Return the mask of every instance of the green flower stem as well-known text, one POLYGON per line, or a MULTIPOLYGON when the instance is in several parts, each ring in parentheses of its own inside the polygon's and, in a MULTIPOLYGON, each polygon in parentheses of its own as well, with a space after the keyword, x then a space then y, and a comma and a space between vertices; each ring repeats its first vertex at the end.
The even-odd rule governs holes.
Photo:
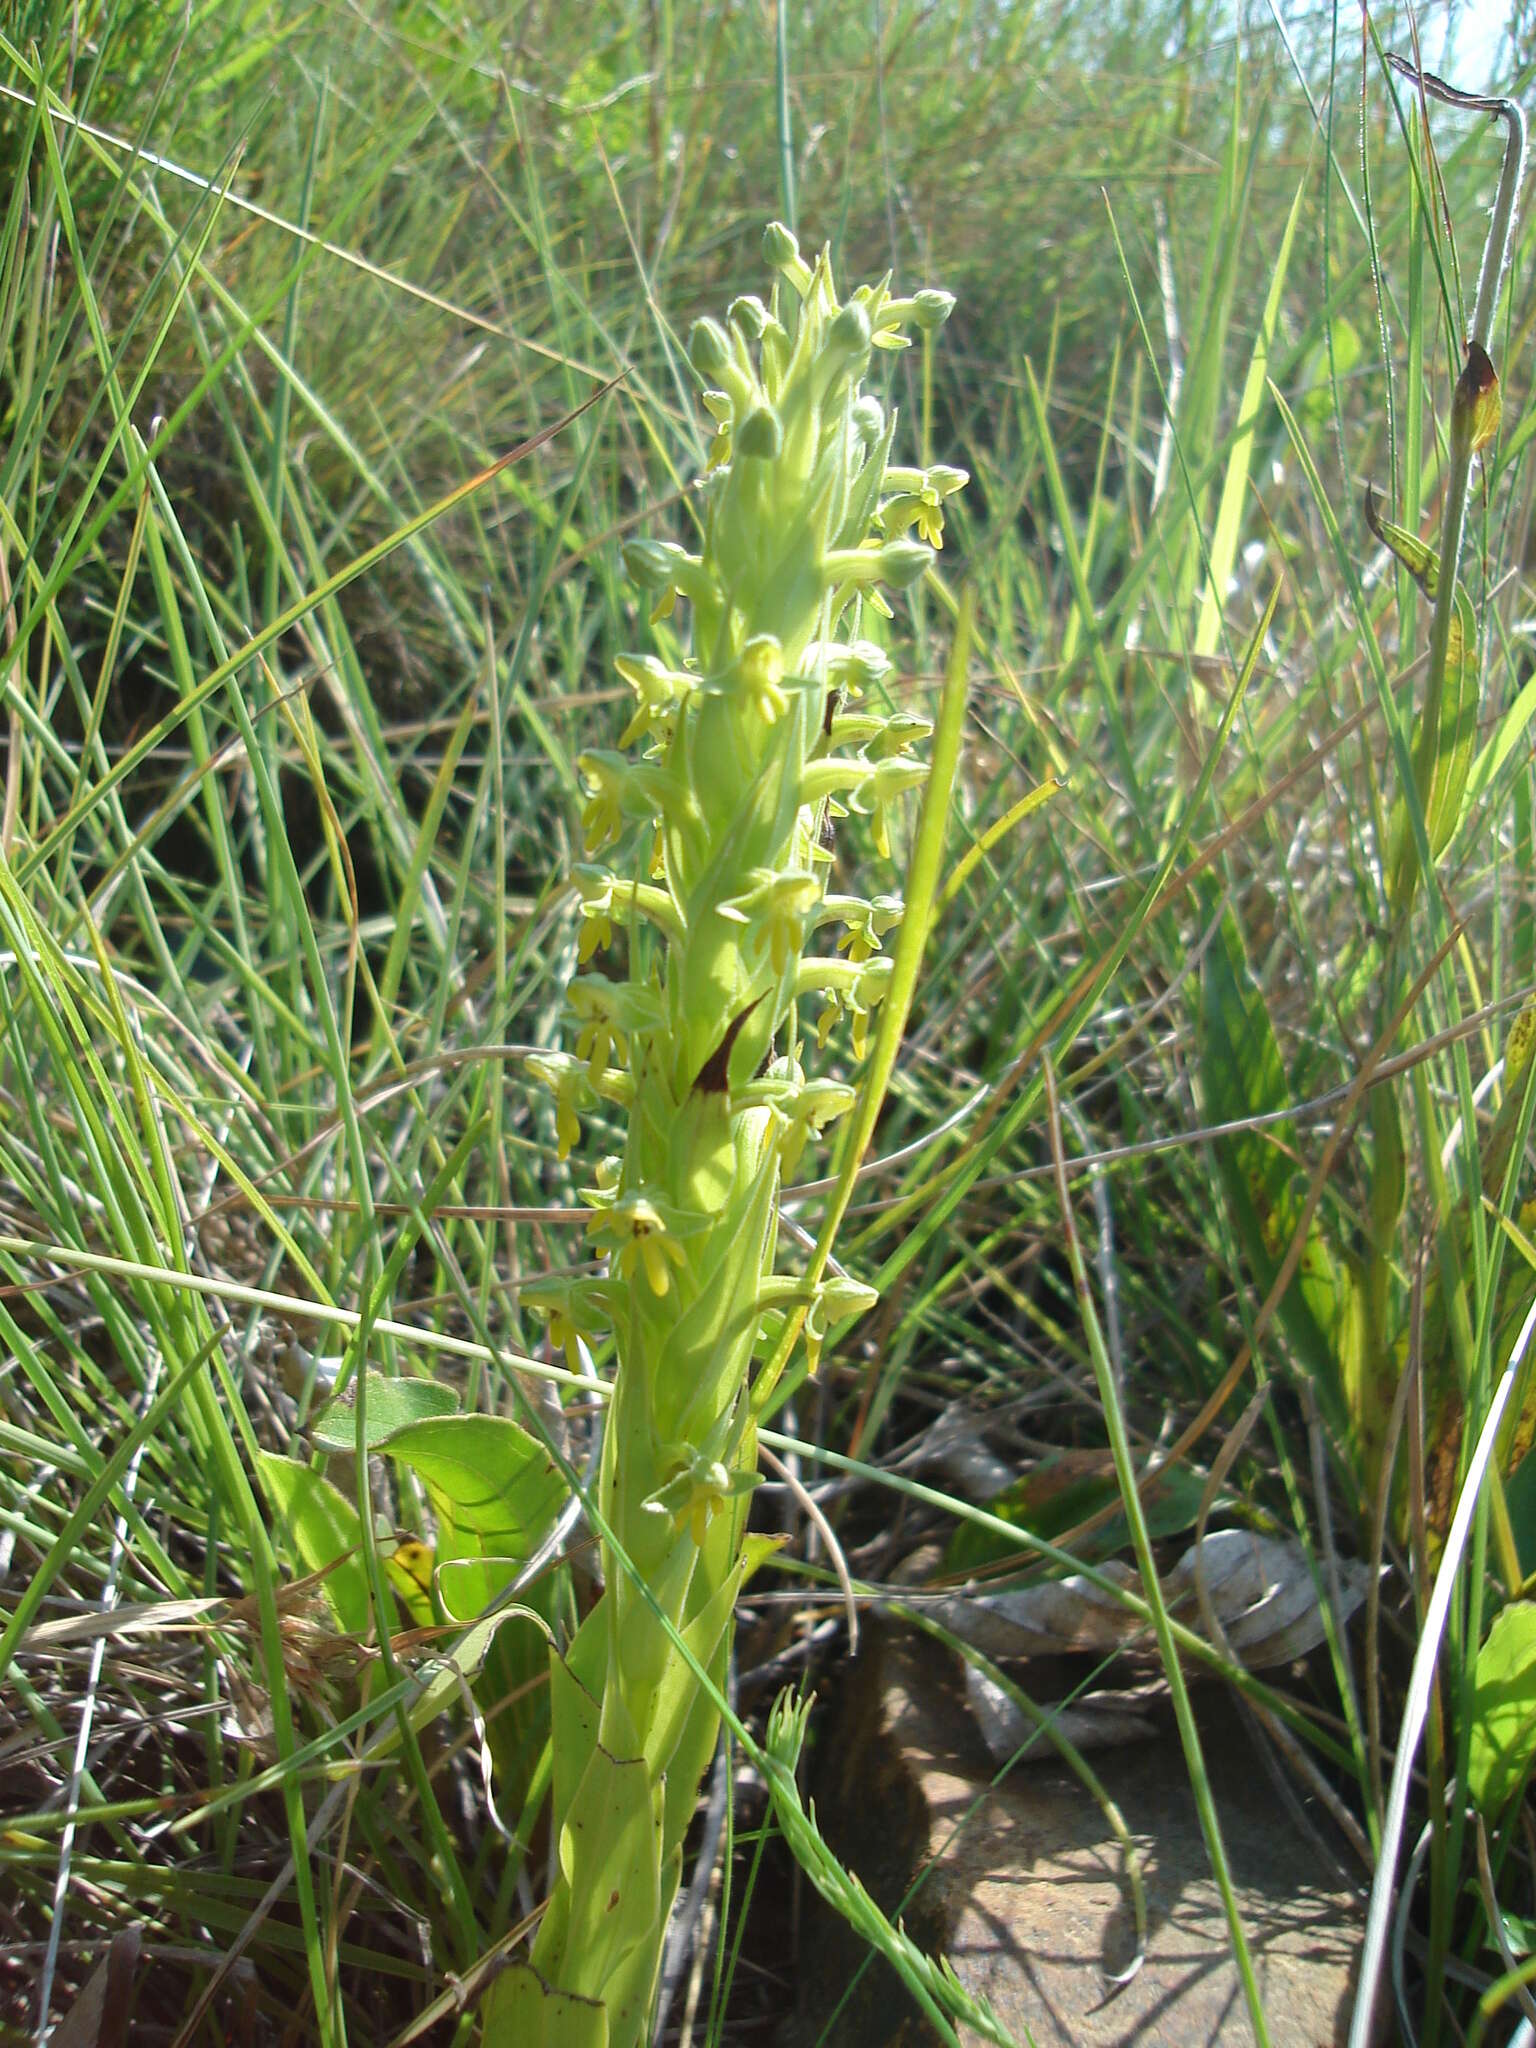
POLYGON ((838 300, 827 255, 807 263, 789 230, 775 223, 764 242, 778 279, 768 304, 749 297, 693 329, 689 349, 715 426, 702 553, 647 539, 625 549, 626 568, 664 619, 682 597, 691 608, 691 655, 679 669, 646 654, 619 660, 639 702, 624 741, 645 743, 642 758, 601 750, 583 756, 588 853, 622 842, 634 850, 630 875, 578 869, 584 962, 624 933, 627 978, 587 972, 570 985, 575 1048, 529 1062, 555 1096, 561 1153, 577 1142, 581 1115, 601 1095, 628 1115, 623 1157, 599 1168, 590 1234, 609 1262, 603 1279, 542 1290, 557 1344, 611 1330, 616 1362, 599 1479, 605 1592, 551 1672, 555 1882, 529 1958, 496 1981, 483 2009, 490 2048, 635 2048, 644 2038, 686 1830, 716 1741, 734 1608, 745 1574, 771 1544, 745 1538, 757 1453, 748 1377, 767 1314, 800 1319, 811 1365, 829 1330, 872 1306, 875 1293, 842 1276, 776 1273, 780 1176, 856 1098, 846 1084, 807 1077, 800 1001, 821 995, 818 1039, 846 1012, 856 1058, 893 973, 880 941, 902 917, 898 899, 827 898, 823 827, 829 810, 863 810, 884 853, 888 808, 925 773, 905 752, 928 728, 910 715, 844 714, 842 700, 881 675, 886 658, 866 641, 837 639, 839 626, 924 574, 941 539, 944 500, 966 480, 954 469, 887 471, 895 422, 859 388, 874 349, 906 346, 906 326, 931 336, 953 305, 941 291, 894 301, 885 281, 838 300), (842 926, 842 948, 804 954, 822 924, 842 926))

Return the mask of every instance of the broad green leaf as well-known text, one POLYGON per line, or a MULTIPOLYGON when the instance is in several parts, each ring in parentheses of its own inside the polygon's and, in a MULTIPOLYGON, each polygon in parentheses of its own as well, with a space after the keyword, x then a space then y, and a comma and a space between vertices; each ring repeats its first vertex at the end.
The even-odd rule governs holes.
MULTIPOLYGON (((1437 1269, 1427 1286, 1419 1341, 1426 1443, 1425 1507, 1432 1554, 1449 1527, 1459 1492, 1467 1401, 1447 1312, 1445 1274, 1437 1269)), ((1493 1375, 1500 1375, 1513 1357, 1532 1306, 1532 1274, 1536 1269, 1536 1201, 1527 1201, 1513 1218, 1490 1205, 1490 1218, 1504 1234, 1514 1256, 1502 1260, 1496 1299, 1490 1317, 1489 1353, 1493 1375)), ((1497 1461, 1500 1472, 1518 1474, 1536 1442, 1536 1381, 1527 1355, 1499 1434, 1497 1461)), ((1525 1547, 1520 1532, 1520 1510, 1506 1498, 1517 1548, 1525 1547)), ((1410 1333, 1405 1328, 1396 1346, 1399 1365, 1406 1365, 1410 1333)), ((1507 1154, 1512 1124, 1501 1130, 1497 1121, 1488 1147, 1497 1135, 1507 1154)), ((1485 1184, 1502 1180, 1502 1173, 1489 1174, 1490 1149, 1484 1149, 1485 1184)), ((1536 1475, 1527 1473, 1523 1485, 1529 1487, 1536 1475)), ((1523 1510, 1530 1527, 1530 1508, 1523 1510)), ((1457 1254, 1467 1257, 1464 1243, 1457 1254)))
MULTIPOLYGON (((598 1697, 573 1667, 571 1660, 552 1651, 550 1661, 551 1728, 553 1739, 553 1813, 556 1826, 562 1827, 597 1741, 600 1708, 598 1697)), ((604 1635, 607 1616, 598 1616, 598 1628, 592 1629, 593 1616, 589 1616, 575 1639, 588 1635, 584 1650, 592 1651, 591 1635, 604 1635)), ((600 1686, 603 1675, 600 1666, 593 1674, 600 1686)), ((592 1662, 590 1654, 579 1659, 583 1664, 592 1662)))
POLYGON ((519 1963, 494 1979, 480 2006, 482 2048, 557 2048, 607 2048, 609 2033, 606 2008, 603 2003, 552 1989, 528 1963, 519 1963))
MULTIPOLYGON (((539 1622, 539 1627, 517 1626, 500 1629, 491 1647, 476 1691, 489 1715, 486 1728, 498 1798, 515 1811, 522 1810, 550 1736, 550 1639, 555 1621, 564 1617, 564 1587, 561 1575, 553 1573, 539 1577, 523 1594, 520 1611, 539 1622)), ((454 1587, 455 1572, 444 1573, 442 1583, 449 1594, 479 1590, 483 1606, 495 1598, 507 1583, 507 1565, 481 1565, 479 1586, 454 1587)))
POLYGON ((610 2032, 617 2039, 638 2039, 652 1986, 653 1958, 658 1957, 661 1910, 661 1785, 654 1785, 642 1755, 616 1755, 594 1742, 560 1829, 558 1851, 566 1883, 556 1896, 567 1912, 563 1927, 546 1917, 535 1952, 558 1977, 578 1974, 588 1984, 604 1984, 610 2032), (577 1868, 600 1871, 600 1883, 586 1886, 569 1883, 577 1868))
POLYGON ((435 1510, 461 1533, 477 1535, 517 1556, 528 1555, 545 1535, 565 1496, 565 1481, 548 1451, 510 1418, 471 1414, 433 1416, 397 1429, 381 1446, 389 1457, 411 1468, 429 1489, 435 1510))
POLYGON ((1536 1572, 1536 1451, 1529 1451, 1520 1461, 1506 1485, 1506 1506, 1514 1533, 1521 1568, 1527 1577, 1536 1572))
MULTIPOLYGON (((1437 713, 1427 704, 1414 744, 1415 780, 1432 858, 1438 858, 1453 837, 1460 818, 1471 772, 1479 708, 1478 648, 1475 615, 1465 589, 1458 583, 1454 592, 1442 690, 1437 713)), ((1367 487, 1363 513, 1374 535, 1401 561, 1429 599, 1436 599, 1441 569, 1437 553, 1419 537, 1381 517, 1373 488, 1367 487)), ((1390 833, 1391 897, 1398 905, 1405 901, 1416 871, 1416 854, 1406 804, 1400 796, 1394 807, 1390 833)))
MULTIPOLYGON (((680 1654, 671 1655, 658 1690, 656 1710, 646 1745, 647 1764, 666 1788, 663 1842, 667 1853, 680 1844, 697 1801, 697 1789, 713 1753, 718 1727, 718 1709, 680 1654)), ((680 1633, 693 1656, 724 1692, 726 1656, 737 1599, 751 1567, 743 1554, 680 1633)))
MULTIPOLYGON (((452 1389, 427 1379, 392 1377, 370 1372, 366 1390, 366 1451, 380 1450, 400 1429, 427 1420, 456 1414, 459 1399, 452 1389)), ((351 1402, 334 1406, 310 1433, 317 1447, 327 1452, 350 1453, 357 1449, 355 1410, 351 1402)))
MULTIPOLYGON (((1536 1920, 1501 1910, 1499 1915, 1505 1941, 1516 1956, 1526 1956, 1536 1951, 1536 1920)), ((1496 1950, 1497 1944, 1490 1929, 1485 1940, 1485 1947, 1496 1950)))
POLYGON ((1483 1190, 1492 1199, 1497 1199, 1524 1107, 1525 1077, 1536 1042, 1536 997, 1526 1000, 1506 1036, 1501 1101, 1483 1146, 1481 1168, 1483 1190))
POLYGON ((1328 340, 1320 340, 1309 358, 1305 375, 1300 381, 1305 394, 1296 408, 1297 416, 1314 432, 1326 427, 1333 414, 1332 377, 1342 385, 1359 363, 1364 347, 1359 331, 1347 317, 1341 314, 1331 322, 1332 372, 1330 376, 1328 340))
POLYGON ((257 1471, 273 1508, 274 1516, 305 1572, 326 1572, 321 1587, 342 1629, 363 1636, 370 1627, 370 1603, 366 1573, 361 1558, 361 1526, 355 1506, 321 1474, 304 1464, 260 1450, 256 1457, 257 1471))
POLYGON ((1380 1086, 1371 1092, 1367 1117, 1371 1138, 1368 1218, 1370 1243, 1381 1259, 1390 1255, 1407 1192, 1407 1160, 1400 1104, 1395 1090, 1380 1086))
POLYGON ((1455 835, 1470 771, 1477 726, 1479 699, 1478 648, 1475 616, 1465 588, 1457 584, 1447 650, 1444 690, 1437 734, 1421 733, 1416 756, 1416 768, 1431 854, 1438 857, 1455 835))
POLYGON ((1483 794, 1520 744, 1536 710, 1536 675, 1524 684, 1514 701, 1498 721, 1491 736, 1479 753, 1469 779, 1469 796, 1474 802, 1483 794))
POLYGON ((1478 1806, 1491 1821, 1498 1818, 1536 1759, 1536 1603, 1526 1601, 1511 1603, 1496 1617, 1476 1661, 1467 1786, 1478 1806))
MULTIPOLYGON (((541 1617, 522 1605, 508 1605, 467 1628, 450 1653, 438 1655, 422 1690, 410 1702, 407 1718, 410 1727, 418 1732, 443 1713, 462 1704, 465 1685, 472 1685, 493 1654, 499 1637, 514 1623, 532 1621, 548 1641, 547 1625, 541 1617)), ((394 1752, 402 1742, 399 1721, 391 1718, 369 1745, 369 1757, 372 1764, 394 1752)), ((357 1766, 350 1761, 332 1767, 331 1775, 339 1777, 353 1772, 357 1766)))

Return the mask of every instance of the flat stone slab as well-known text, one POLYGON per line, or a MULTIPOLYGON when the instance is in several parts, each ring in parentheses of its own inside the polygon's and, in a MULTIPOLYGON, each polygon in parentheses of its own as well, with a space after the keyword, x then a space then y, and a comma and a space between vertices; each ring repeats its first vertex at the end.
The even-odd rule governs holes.
MULTIPOLYGON (((1145 1959, 1127 1982, 1116 1982, 1136 1960, 1135 1924, 1120 1846, 1099 1805, 1060 1764, 1018 1767, 994 1790, 994 1769, 970 1715, 956 1662, 929 1638, 881 1621, 843 1684, 818 1737, 812 1788, 824 1834, 884 1908, 930 1951, 947 1954, 966 1988, 985 1997, 1018 2040, 1047 2048, 1207 2048, 1253 2038, 1176 1731, 1090 1758, 1139 1850, 1149 1923, 1145 1959)), ((1274 2048, 1333 2048, 1347 2039, 1354 1971, 1363 1935, 1363 1895, 1351 1890, 1281 1796, 1222 1689, 1197 1690, 1203 1746, 1274 2048)), ((794 2042, 844 2048, 924 2048, 937 2038, 894 1975, 835 1916, 820 1910, 805 1934, 794 2042)))

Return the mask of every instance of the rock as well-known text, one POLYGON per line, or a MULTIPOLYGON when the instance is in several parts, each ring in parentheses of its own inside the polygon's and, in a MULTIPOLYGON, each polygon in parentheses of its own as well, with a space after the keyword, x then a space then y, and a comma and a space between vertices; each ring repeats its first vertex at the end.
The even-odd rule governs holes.
MULTIPOLYGON (((928 1637, 879 1621, 819 1730, 810 1784, 823 1833, 886 1911, 929 1951, 947 1954, 966 1988, 985 1997, 1018 2040, 1046 2048, 1205 2048, 1253 2039, 1176 1729, 1092 1759, 1138 1847, 1147 1897, 1148 1939, 1144 1963, 1124 1984, 1113 1982, 1136 1961, 1135 1923, 1119 1845, 1099 1805, 1061 1765, 1017 1769, 993 1790, 993 1767, 968 1712, 958 1663, 928 1637)), ((1332 2048, 1346 2039, 1364 1907, 1278 1792, 1223 1688, 1196 1689, 1203 1746, 1274 2048, 1332 2048)), ((837 1917, 818 1907, 804 1933, 794 2048, 925 2048, 937 2038, 892 1971, 837 1917)))

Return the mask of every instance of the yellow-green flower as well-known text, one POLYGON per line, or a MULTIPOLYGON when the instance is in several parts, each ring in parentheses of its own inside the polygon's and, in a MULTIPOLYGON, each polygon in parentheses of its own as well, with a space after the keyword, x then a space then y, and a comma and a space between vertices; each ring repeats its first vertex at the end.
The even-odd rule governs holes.
POLYGON ((520 1305, 546 1317, 550 1349, 563 1355, 572 1374, 582 1374, 588 1366, 582 1347, 595 1345, 607 1332, 611 1319, 602 1306, 602 1291, 607 1283, 595 1279, 563 1280, 551 1278, 525 1282, 519 1292, 520 1305))
POLYGON ((878 1303, 878 1291, 844 1274, 836 1274, 825 1279, 817 1288, 803 1326, 808 1371, 813 1376, 817 1373, 825 1343, 834 1328, 840 1323, 865 1314, 878 1303))
POLYGON ((880 950, 882 937, 902 919, 905 907, 901 898, 886 894, 870 900, 838 897, 825 899, 824 909, 844 923, 846 928, 838 944, 838 951, 846 951, 851 962, 861 963, 880 950))
POLYGON ((681 1268, 686 1262, 686 1253, 655 1203, 637 1189, 608 1198, 587 1226, 589 1238, 611 1246, 613 1269, 621 1279, 631 1279, 640 1266, 654 1295, 661 1297, 668 1295, 672 1268, 681 1268))
POLYGON ((787 709, 787 699, 780 686, 784 673, 783 651, 780 642, 772 635, 760 634, 747 641, 740 658, 740 674, 743 688, 766 722, 772 722, 787 709))
POLYGON ((611 981, 596 974, 573 979, 567 990, 567 1002, 579 1026, 575 1049, 578 1059, 585 1060, 590 1080, 599 1087, 610 1064, 626 1064, 629 1058, 629 1036, 635 1032, 654 1030, 661 1018, 661 1003, 653 991, 637 984, 611 981))
POLYGON ((748 928, 751 935, 749 950, 760 953, 766 946, 775 976, 782 975, 788 963, 799 956, 807 919, 821 896, 820 878, 807 871, 794 869, 777 874, 762 870, 754 871, 749 888, 719 904, 720 915, 748 928))
POLYGON ((828 1079, 818 1079, 804 1083, 785 1112, 787 1119, 780 1141, 780 1169, 787 1175, 794 1174, 810 1135, 823 1135, 829 1125, 851 1109, 856 1098, 854 1090, 845 1084, 828 1079))
POLYGON ((622 750, 648 734, 661 732, 671 716, 697 683, 697 678, 685 671, 671 669, 653 655, 622 654, 616 657, 614 665, 621 678, 634 689, 638 702, 634 716, 620 737, 619 745, 622 750))
POLYGON ((587 1069, 582 1062, 562 1052, 528 1055, 525 1063, 529 1069, 550 1091, 555 1101, 557 1156, 563 1162, 580 1139, 580 1113, 591 1107, 594 1100, 587 1069))
POLYGON ((927 772, 927 763, 896 757, 880 761, 868 785, 850 800, 854 808, 868 812, 871 819, 872 836, 877 850, 883 858, 890 858, 889 829, 889 810, 898 795, 924 782, 927 772))

